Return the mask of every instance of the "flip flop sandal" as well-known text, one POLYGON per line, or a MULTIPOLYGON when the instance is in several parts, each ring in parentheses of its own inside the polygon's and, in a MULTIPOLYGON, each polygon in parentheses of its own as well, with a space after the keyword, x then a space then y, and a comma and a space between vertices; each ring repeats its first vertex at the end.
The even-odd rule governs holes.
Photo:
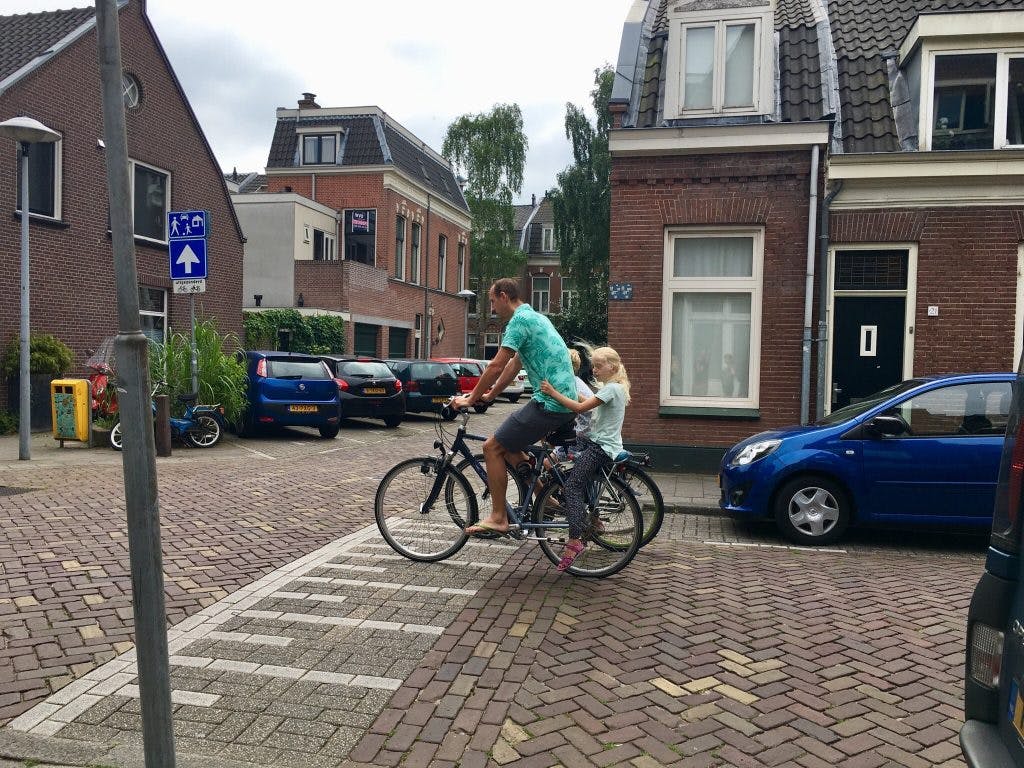
POLYGON ((492 538, 496 536, 506 536, 510 535, 508 530, 504 531, 484 522, 478 522, 464 529, 465 533, 471 536, 485 538, 492 538))
POLYGON ((573 543, 566 543, 563 555, 556 567, 559 572, 563 572, 569 568, 578 556, 581 553, 586 549, 586 545, 582 543, 577 544, 573 543))

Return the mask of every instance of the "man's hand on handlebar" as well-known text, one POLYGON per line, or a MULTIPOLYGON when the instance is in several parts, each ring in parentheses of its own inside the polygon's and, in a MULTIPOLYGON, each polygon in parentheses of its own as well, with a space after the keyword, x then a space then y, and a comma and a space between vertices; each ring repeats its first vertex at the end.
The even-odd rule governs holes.
POLYGON ((451 407, 457 410, 466 409, 472 406, 476 402, 472 400, 470 395, 455 396, 451 402, 451 407))

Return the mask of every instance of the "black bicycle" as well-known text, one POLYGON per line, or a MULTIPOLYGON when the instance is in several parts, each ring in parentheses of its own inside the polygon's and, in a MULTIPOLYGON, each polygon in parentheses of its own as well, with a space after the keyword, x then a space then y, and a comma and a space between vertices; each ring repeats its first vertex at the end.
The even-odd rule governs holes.
MULTIPOLYGON (((459 456, 486 485, 486 471, 465 440, 481 440, 482 436, 467 434, 468 410, 464 410, 453 440, 443 420, 434 426, 439 438, 433 443, 438 455, 404 460, 387 472, 378 487, 375 499, 375 519, 382 536, 396 552, 414 561, 430 562, 443 560, 460 551, 470 538, 463 530, 479 520, 477 495, 463 471, 455 465, 459 456)), ((566 571, 577 576, 604 577, 618 572, 632 560, 641 545, 644 527, 639 503, 627 483, 616 475, 616 463, 602 469, 597 478, 588 485, 586 519, 582 539, 587 545, 566 571)), ((563 505, 565 473, 556 463, 546 470, 543 460, 551 455, 551 446, 542 444, 527 447, 533 465, 525 478, 511 472, 506 504, 510 523, 509 538, 537 542, 550 562, 558 564, 569 531, 563 505), (543 489, 534 499, 535 488, 543 489)), ((474 538, 489 539, 504 537, 499 534, 486 534, 474 538)))

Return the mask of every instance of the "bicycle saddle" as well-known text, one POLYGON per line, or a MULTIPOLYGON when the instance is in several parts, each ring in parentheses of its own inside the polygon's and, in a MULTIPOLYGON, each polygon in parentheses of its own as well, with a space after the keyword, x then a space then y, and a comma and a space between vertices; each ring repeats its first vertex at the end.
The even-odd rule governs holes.
POLYGON ((179 394, 177 398, 178 401, 183 404, 188 404, 195 403, 198 398, 198 393, 187 393, 185 394, 179 394))

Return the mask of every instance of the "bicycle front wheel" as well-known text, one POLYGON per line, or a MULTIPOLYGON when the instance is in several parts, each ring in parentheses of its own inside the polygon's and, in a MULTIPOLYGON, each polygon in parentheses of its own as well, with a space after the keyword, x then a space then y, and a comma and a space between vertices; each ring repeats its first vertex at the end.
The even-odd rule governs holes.
POLYGON ((382 536, 396 552, 414 561, 429 562, 442 560, 458 552, 469 539, 463 529, 477 521, 476 499, 466 479, 452 467, 443 468, 440 460, 435 457, 422 457, 403 461, 387 472, 378 487, 375 499, 375 519, 382 536), (433 502, 427 504, 435 485, 441 482, 433 502))
POLYGON ((640 505, 644 524, 644 532, 640 547, 645 546, 656 537, 663 523, 664 517, 664 503, 662 494, 655 481, 643 470, 637 467, 626 465, 620 469, 618 476, 629 486, 640 505))
MULTIPOLYGON (((464 458, 453 466, 460 471, 466 479, 479 502, 490 503, 490 491, 488 486, 477 474, 468 458, 464 458)), ((505 468, 507 480, 506 495, 506 506, 522 507, 526 494, 526 489, 522 479, 506 463, 505 468)), ((474 454, 474 458, 486 469, 483 454, 474 454)))
MULTIPOLYGON (((610 486, 604 484, 597 505, 588 505, 587 515, 582 536, 586 548, 566 571, 576 576, 600 578, 617 573, 631 561, 639 549, 643 533, 643 519, 638 502, 624 482, 613 477, 610 486)), ((553 481, 545 489, 534 505, 533 518, 536 524, 567 522, 564 505, 564 490, 561 484, 553 481)), ((536 528, 541 549, 551 562, 557 564, 560 560, 564 543, 568 538, 568 529, 560 528, 536 528)))

